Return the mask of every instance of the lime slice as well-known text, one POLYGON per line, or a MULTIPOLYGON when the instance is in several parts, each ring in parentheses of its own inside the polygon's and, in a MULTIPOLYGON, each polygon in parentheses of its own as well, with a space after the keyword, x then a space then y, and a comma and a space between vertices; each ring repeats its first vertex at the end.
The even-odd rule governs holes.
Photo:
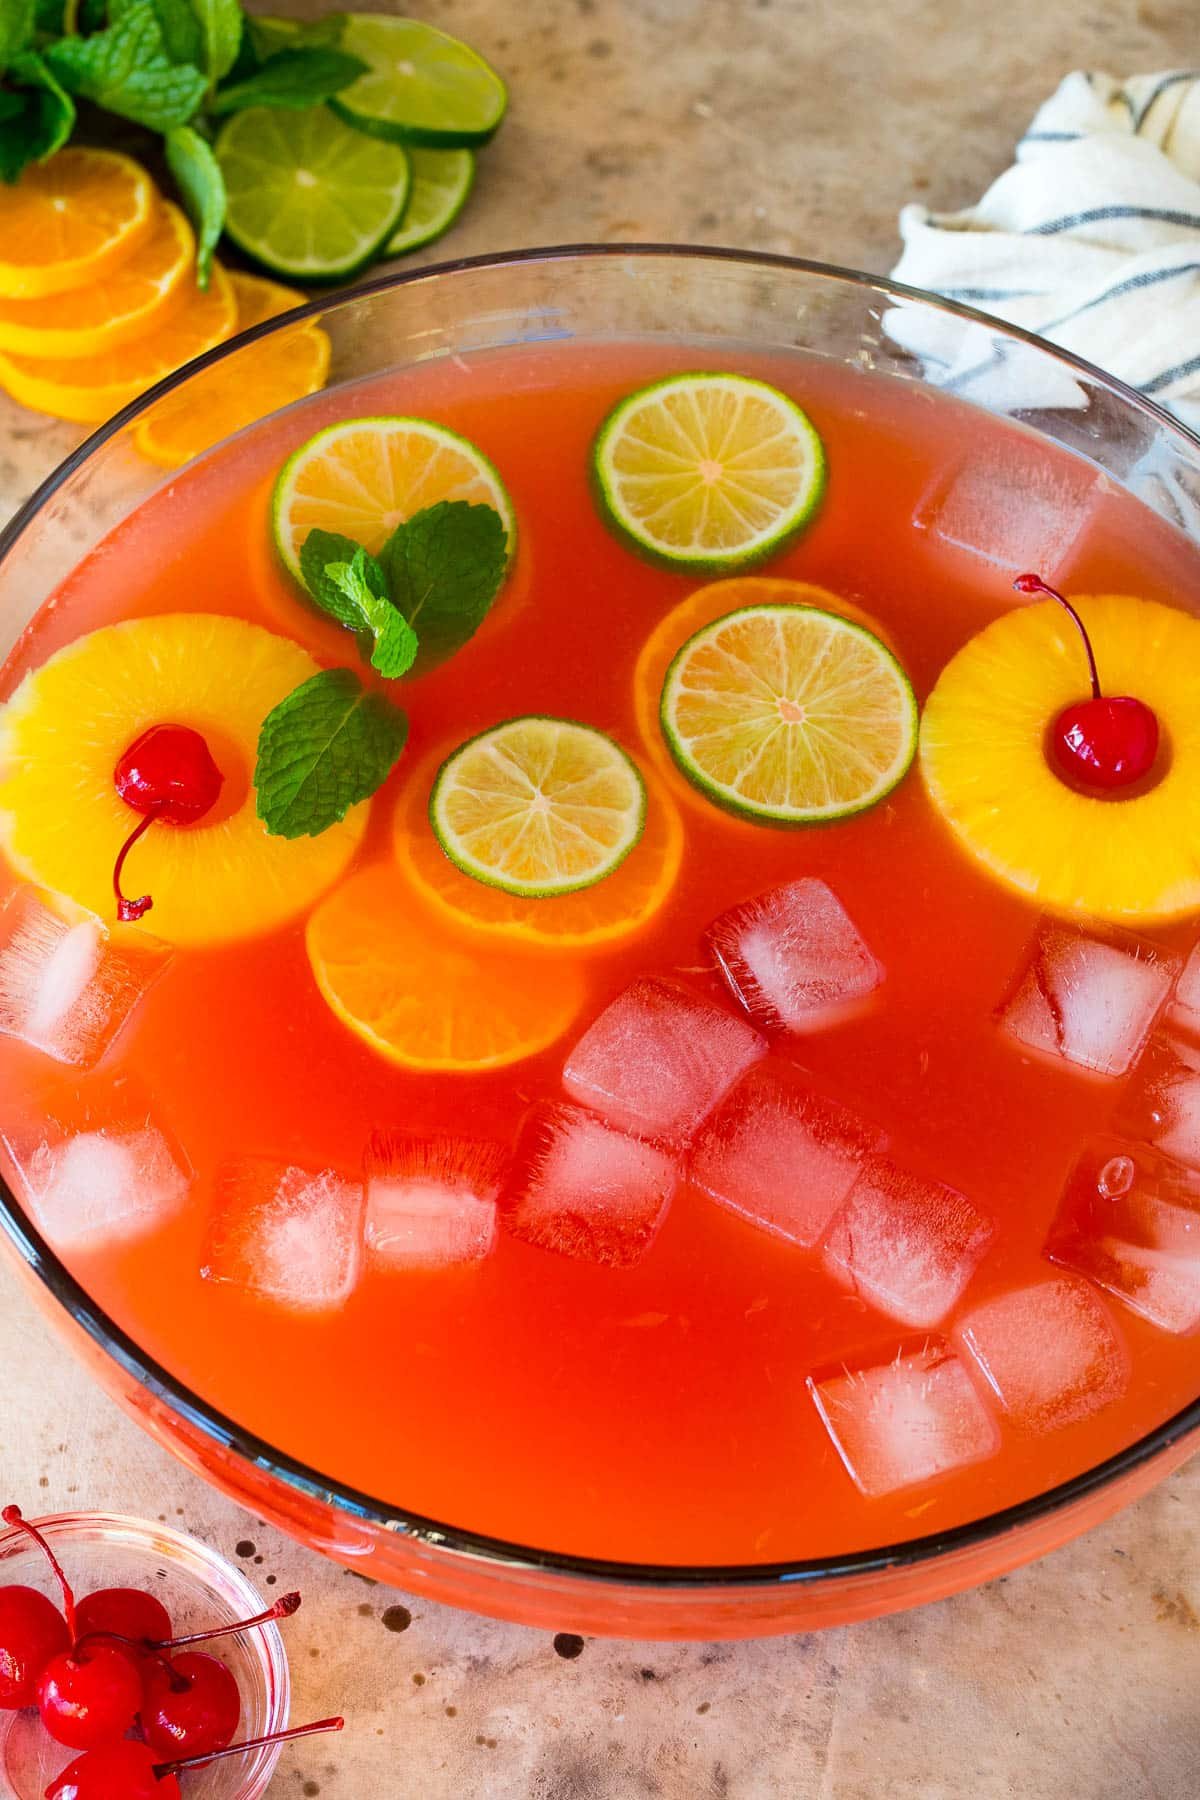
POLYGON ((339 48, 367 63, 369 70, 328 102, 338 115, 359 130, 383 139, 442 148, 471 147, 485 143, 498 128, 507 106, 506 87, 489 64, 466 44, 419 20, 374 13, 347 14, 339 48))
POLYGON ((412 182, 408 203, 399 227, 388 242, 384 254, 391 257, 406 254, 437 239, 449 229, 464 206, 474 181, 475 161, 473 153, 466 149, 442 150, 413 147, 408 153, 411 168, 412 182))
POLYGON ((894 788, 910 767, 917 740, 917 709, 911 685, 895 657, 871 632, 843 617, 810 607, 763 605, 735 611, 696 632, 674 657, 663 685, 660 718, 666 741, 682 773, 714 803, 753 820, 788 825, 839 820, 874 805, 894 788))
POLYGON ((777 551, 807 524, 821 499, 825 483, 825 458, 821 440, 804 412, 786 396, 763 382, 732 374, 689 373, 663 379, 628 396, 605 419, 594 446, 593 466, 603 506, 611 521, 642 550, 675 566, 713 573, 748 567, 777 551))
POLYGON ((445 854, 465 873, 486 884, 527 898, 569 894, 599 882, 622 863, 641 837, 646 811, 646 789, 635 763, 615 742, 597 729, 566 720, 529 715, 503 723, 467 742, 446 760, 435 779, 429 809, 434 832, 445 854))
POLYGON ((317 528, 344 534, 376 555, 398 524, 422 509, 448 499, 491 505, 499 514, 507 532, 510 560, 515 547, 516 525, 512 503, 493 464, 477 447, 451 430, 428 420, 412 417, 368 417, 345 421, 322 430, 295 451, 280 473, 273 495, 273 529, 277 548, 286 567, 300 581, 299 551, 310 530, 317 528))
POLYGON ((214 146, 227 191, 226 230, 235 243, 268 271, 294 278, 325 281, 353 274, 375 256, 394 231, 407 202, 410 180, 407 157, 401 147, 365 137, 334 116, 326 105, 306 109, 250 108, 232 114, 221 129, 214 146))

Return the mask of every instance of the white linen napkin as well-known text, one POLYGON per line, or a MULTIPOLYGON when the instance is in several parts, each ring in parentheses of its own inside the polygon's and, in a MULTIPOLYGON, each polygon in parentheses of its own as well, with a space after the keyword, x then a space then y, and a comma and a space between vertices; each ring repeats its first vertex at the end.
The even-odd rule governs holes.
MULTIPOLYGON (((1017 159, 972 209, 937 215, 918 203, 905 206, 899 218, 905 251, 892 273, 898 280, 971 305, 1044 336, 1136 386, 1195 428, 1200 426, 1200 69, 1134 77, 1122 84, 1104 73, 1073 72, 1041 108, 1017 148, 1017 159)), ((1085 397, 1072 379, 965 322, 941 319, 902 308, 888 314, 888 332, 924 360, 933 378, 986 405, 1009 411, 1021 405, 1079 406, 1085 397)))

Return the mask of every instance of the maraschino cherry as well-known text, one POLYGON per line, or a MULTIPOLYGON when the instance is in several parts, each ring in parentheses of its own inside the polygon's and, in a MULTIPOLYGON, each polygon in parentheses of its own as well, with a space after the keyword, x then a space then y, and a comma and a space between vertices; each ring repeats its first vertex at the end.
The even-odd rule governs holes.
POLYGON ((1079 630, 1086 654, 1092 690, 1090 698, 1066 706, 1053 722, 1049 737, 1050 751, 1059 772, 1074 785, 1095 791, 1110 793, 1143 780, 1153 768, 1159 749, 1159 725, 1155 713, 1141 700, 1128 696, 1109 696, 1102 693, 1094 651, 1083 620, 1069 600, 1034 573, 1024 573, 1015 578, 1014 588, 1023 594, 1048 596, 1065 608, 1079 630))
POLYGON ((75 1758, 46 1789, 45 1800, 181 1800, 177 1774, 190 1768, 203 1767, 221 1758, 323 1732, 340 1731, 345 1723, 338 1716, 232 1745, 212 1753, 166 1762, 148 1744, 123 1739, 75 1758))
POLYGON ((69 1647, 69 1633, 63 1616, 46 1596, 29 1586, 10 1585, 0 1588, 0 1710, 16 1711, 36 1704, 38 1680, 46 1664, 69 1647))
POLYGON ((172 1624, 167 1608, 152 1594, 136 1588, 109 1588, 96 1591, 77 1601, 76 1610, 77 1629, 81 1639, 102 1636, 117 1640, 128 1646, 146 1647, 171 1640, 172 1624))
POLYGON ((202 734, 189 727, 165 722, 150 728, 132 743, 118 761, 113 775, 118 796, 143 817, 120 848, 114 867, 113 885, 119 921, 136 922, 154 905, 150 894, 131 900, 123 894, 121 884, 124 863, 131 849, 157 819, 176 825, 192 825, 209 812, 218 799, 224 779, 202 734))

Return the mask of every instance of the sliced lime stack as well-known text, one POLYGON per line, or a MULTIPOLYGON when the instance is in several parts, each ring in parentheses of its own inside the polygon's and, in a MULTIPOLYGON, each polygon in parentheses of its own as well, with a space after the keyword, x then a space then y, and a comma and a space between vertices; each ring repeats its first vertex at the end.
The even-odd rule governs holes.
POLYGON ((764 382, 735 374, 686 373, 661 380, 633 393, 615 407, 601 426, 593 452, 594 472, 604 512, 621 533, 654 558, 674 566, 716 574, 752 566, 781 549, 808 524, 820 502, 825 486, 825 457, 821 440, 804 411, 790 398, 764 382))
POLYGON ((633 760, 605 733, 569 720, 530 716, 505 722, 467 742, 447 759, 438 773, 430 799, 430 818, 437 840, 451 861, 474 879, 516 895, 535 898, 569 894, 595 884, 618 868, 641 838, 646 812, 646 787, 633 760))
POLYGON ((468 45, 419 20, 374 13, 347 14, 340 49, 368 64, 368 71, 330 100, 330 107, 349 124, 380 139, 439 148, 475 147, 487 142, 501 122, 508 102, 505 86, 491 66, 468 45))
POLYGON ((306 109, 252 108, 233 113, 220 130, 215 148, 227 190, 226 231, 238 246, 271 273, 320 283, 352 275, 380 253, 400 222, 409 196, 410 170, 404 149, 352 129, 325 106, 306 109))
POLYGON ((756 821, 781 825, 813 824, 844 819, 879 802, 900 782, 911 764, 917 743, 918 715, 911 684, 894 655, 872 632, 844 617, 809 606, 760 605, 735 611, 696 632, 677 653, 664 680, 659 717, 669 749, 686 779, 716 805, 756 821))
POLYGON ((458 217, 470 193, 475 173, 475 157, 469 149, 442 150, 413 147, 408 151, 412 180, 408 202, 399 226, 385 247, 386 256, 404 255, 434 241, 446 232, 458 217))

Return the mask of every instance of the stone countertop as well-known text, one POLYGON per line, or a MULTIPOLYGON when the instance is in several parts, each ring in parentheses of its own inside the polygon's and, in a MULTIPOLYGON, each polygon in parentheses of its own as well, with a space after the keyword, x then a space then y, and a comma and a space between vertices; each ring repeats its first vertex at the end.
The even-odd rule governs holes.
MULTIPOLYGON (((297 1720, 344 1709, 348 1731, 286 1753, 272 1795, 352 1800, 968 1800, 1194 1800, 1200 1774, 1200 1459, 1086 1540, 989 1587, 904 1616, 820 1634, 733 1645, 657 1645, 589 1639, 568 1659, 545 1633, 493 1623, 374 1587, 296 1547, 189 1477, 96 1391, 0 1267, 0 1453, 4 1494, 32 1512, 91 1506, 166 1518, 242 1560, 255 1578, 305 1590, 305 1609, 290 1630, 297 1720)), ((966 205, 1009 160, 1012 144, 1042 96, 1075 65, 1126 73, 1180 65, 1194 57, 1195 0, 860 0, 433 0, 418 10, 479 46, 509 77, 514 105, 461 222, 426 259, 579 239, 687 239, 803 254, 884 271, 896 255, 895 213, 913 195, 945 208, 966 205)), ((76 432, 0 402, 0 505, 15 506, 78 438, 76 432)))

